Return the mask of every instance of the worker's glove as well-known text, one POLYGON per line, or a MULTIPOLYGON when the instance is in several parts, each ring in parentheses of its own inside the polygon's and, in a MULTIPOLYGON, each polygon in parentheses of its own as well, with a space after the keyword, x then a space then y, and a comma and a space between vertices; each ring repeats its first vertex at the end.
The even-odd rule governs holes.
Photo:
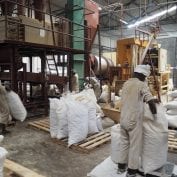
POLYGON ((157 120, 157 114, 153 114, 154 121, 155 120, 157 120))

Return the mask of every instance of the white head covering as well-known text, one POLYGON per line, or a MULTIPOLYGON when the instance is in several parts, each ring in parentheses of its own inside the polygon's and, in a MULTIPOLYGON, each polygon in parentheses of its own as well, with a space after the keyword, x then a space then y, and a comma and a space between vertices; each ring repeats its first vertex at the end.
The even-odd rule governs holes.
POLYGON ((148 77, 150 74, 150 65, 137 65, 135 69, 134 68, 134 72, 138 73, 142 73, 144 75, 148 77))

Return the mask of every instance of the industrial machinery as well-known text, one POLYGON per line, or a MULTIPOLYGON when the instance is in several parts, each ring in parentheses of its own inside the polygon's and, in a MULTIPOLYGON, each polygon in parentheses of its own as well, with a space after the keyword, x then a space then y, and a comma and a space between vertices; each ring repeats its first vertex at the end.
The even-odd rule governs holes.
POLYGON ((89 52, 87 46, 90 46, 90 28, 83 24, 74 23, 66 18, 55 16, 51 13, 51 7, 50 0, 46 1, 42 0, 32 2, 30 1, 26 4, 24 0, 13 1, 7 0, 2 0, 0 4, 1 5, 0 28, 0 79, 2 83, 5 81, 9 81, 13 90, 18 93, 23 100, 23 102, 27 108, 45 108, 46 113, 48 109, 48 87, 57 88, 57 94, 62 93, 66 86, 67 86, 70 79, 70 72, 73 65, 73 56, 77 54, 85 56, 89 52), (75 34, 76 30, 83 33, 83 37, 75 34), (39 93, 34 93, 35 88, 39 90, 39 93), (76 40, 78 45, 73 45, 76 40), (45 11, 47 7, 49 12, 45 11))

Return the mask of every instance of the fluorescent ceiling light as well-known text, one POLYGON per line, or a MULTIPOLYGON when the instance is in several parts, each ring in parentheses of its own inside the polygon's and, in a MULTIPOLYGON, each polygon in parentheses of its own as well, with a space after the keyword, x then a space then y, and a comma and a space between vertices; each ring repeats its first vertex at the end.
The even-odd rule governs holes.
POLYGON ((128 23, 125 21, 121 19, 120 18, 120 22, 121 22, 127 25, 128 23))
POLYGON ((160 12, 148 17, 144 17, 146 18, 140 20, 140 21, 135 22, 134 24, 128 25, 128 28, 130 28, 138 26, 143 23, 150 21, 161 16, 165 15, 165 14, 176 10, 177 8, 177 6, 174 6, 170 8, 160 12))

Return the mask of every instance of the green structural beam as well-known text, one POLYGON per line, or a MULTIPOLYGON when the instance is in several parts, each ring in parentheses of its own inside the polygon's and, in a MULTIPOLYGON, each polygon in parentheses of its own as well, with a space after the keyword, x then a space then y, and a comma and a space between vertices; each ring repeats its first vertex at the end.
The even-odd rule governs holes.
MULTIPOLYGON (((83 0, 68 0, 67 2, 68 18, 75 23, 72 28, 73 39, 72 43, 72 47, 75 49, 85 50, 84 49, 84 12, 85 1, 83 0)), ((84 78, 84 55, 82 54, 78 54, 73 56, 73 66, 79 76, 79 80, 80 86, 81 88, 83 86, 84 78)))

